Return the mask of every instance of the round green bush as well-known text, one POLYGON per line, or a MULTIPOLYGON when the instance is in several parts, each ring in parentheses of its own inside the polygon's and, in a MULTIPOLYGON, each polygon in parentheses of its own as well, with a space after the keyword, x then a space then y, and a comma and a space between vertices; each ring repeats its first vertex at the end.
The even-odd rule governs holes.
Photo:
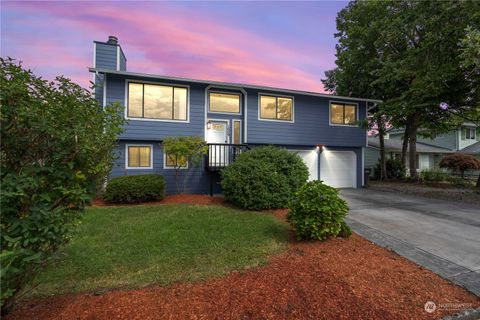
POLYGON ((257 147, 241 154, 236 158, 238 159, 222 171, 222 179, 221 183, 225 199, 239 207, 251 210, 255 210, 277 208, 285 208, 289 200, 293 195, 308 179, 308 169, 302 160, 299 156, 284 149, 271 146, 265 147, 257 147))
POLYGON ((304 185, 295 195, 289 203, 289 212, 287 218, 295 231, 298 239, 314 239, 323 240, 330 236, 349 236, 351 232, 350 228, 345 224, 344 219, 347 214, 349 209, 345 201, 338 196, 338 190, 324 184, 320 181, 311 181, 304 185))
POLYGON ((106 189, 103 195, 104 200, 111 203, 136 203, 159 200, 163 199, 165 194, 165 184, 164 179, 161 175, 151 174, 145 174, 141 175, 132 175, 113 178, 108 182, 106 189))

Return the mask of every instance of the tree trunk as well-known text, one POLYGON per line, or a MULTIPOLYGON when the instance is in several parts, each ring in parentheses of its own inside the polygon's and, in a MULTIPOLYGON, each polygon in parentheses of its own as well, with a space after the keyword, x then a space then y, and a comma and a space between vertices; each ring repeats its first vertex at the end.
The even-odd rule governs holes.
POLYGON ((178 178, 179 169, 177 168, 174 169, 175 173, 175 180, 177 192, 177 194, 181 194, 180 193, 179 176, 178 178))
POLYGON ((480 193, 480 174, 479 174, 476 185, 477 191, 477 193, 480 193))
POLYGON ((385 143, 384 139, 385 131, 384 124, 382 120, 381 116, 380 116, 377 122, 379 135, 380 153, 380 180, 382 181, 388 179, 387 173, 386 170, 385 149, 385 143))
POLYGON ((416 165, 416 151, 417 129, 417 125, 413 123, 410 129, 411 129, 409 133, 409 167, 410 177, 415 180, 419 177, 418 176, 416 165))
POLYGON ((401 160, 403 165, 406 165, 406 160, 407 152, 408 148, 409 136, 410 125, 407 123, 405 127, 403 138, 402 147, 401 160))

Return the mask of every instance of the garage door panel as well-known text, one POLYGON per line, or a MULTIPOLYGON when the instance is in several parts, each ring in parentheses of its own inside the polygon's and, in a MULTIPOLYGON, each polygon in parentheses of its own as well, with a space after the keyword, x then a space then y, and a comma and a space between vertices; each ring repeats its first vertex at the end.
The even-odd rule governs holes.
POLYGON ((309 170, 309 181, 316 180, 318 180, 318 153, 314 150, 289 150, 290 152, 298 154, 299 156, 303 161, 306 165, 309 170))
POLYGON ((322 152, 320 162, 320 179, 326 184, 336 188, 356 188, 356 156, 354 152, 350 151, 332 151, 326 150, 322 152))

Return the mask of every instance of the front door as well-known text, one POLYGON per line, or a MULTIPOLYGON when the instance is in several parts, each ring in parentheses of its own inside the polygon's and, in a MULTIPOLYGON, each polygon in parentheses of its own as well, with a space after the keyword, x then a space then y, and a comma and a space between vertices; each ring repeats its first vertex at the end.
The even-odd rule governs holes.
POLYGON ((223 145, 216 145, 219 144, 228 144, 228 121, 216 121, 210 120, 207 124, 207 143, 212 144, 209 148, 209 162, 210 166, 223 167, 228 164, 228 156, 227 147, 223 145))

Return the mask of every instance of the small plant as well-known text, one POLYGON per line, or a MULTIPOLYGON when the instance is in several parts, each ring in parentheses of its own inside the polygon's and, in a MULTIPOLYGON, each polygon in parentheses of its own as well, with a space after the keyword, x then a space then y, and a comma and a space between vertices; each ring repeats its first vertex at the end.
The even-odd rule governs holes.
POLYGON ((442 170, 434 169, 430 169, 432 170, 423 170, 420 174, 420 179, 421 181, 432 182, 442 182, 447 181, 449 176, 448 173, 442 170))
POLYGON ((338 190, 324 184, 320 181, 311 181, 304 185, 295 195, 289 205, 290 210, 287 217, 295 231, 298 239, 313 239, 324 240, 330 236, 334 237, 339 235, 348 237, 351 233, 351 229, 346 224, 344 220, 349 210, 347 203, 338 196, 338 190))
POLYGON ((153 174, 148 174, 144 175, 136 175, 124 176, 111 179, 108 183, 105 191, 103 195, 104 200, 111 203, 136 203, 159 200, 163 199, 165 192, 165 183, 162 176, 153 174))
POLYGON ((293 195, 308 180, 308 169, 301 158, 297 155, 286 150, 272 146, 255 148, 239 155, 234 163, 230 165, 222 171, 222 180, 221 182, 225 198, 230 202, 242 208, 253 210, 276 208, 285 208, 289 200, 293 195))
POLYGON ((187 171, 193 166, 198 166, 202 159, 202 157, 208 153, 208 147, 204 140, 200 137, 194 136, 185 136, 183 137, 166 137, 163 141, 164 154, 171 159, 169 159, 173 164, 175 172, 175 178, 177 193, 181 193, 185 190, 186 180, 188 176, 187 171), (182 186, 180 186, 180 179, 179 174, 181 170, 185 172, 182 186))
MULTIPOLYGON (((400 159, 394 159, 390 158, 386 160, 386 169, 387 177, 390 179, 401 179, 405 178, 406 174, 406 170, 405 166, 401 161, 400 159)), ((374 173, 376 178, 380 178, 380 163, 377 163, 376 167, 374 169, 374 173)))
POLYGON ((475 170, 480 169, 480 160, 476 159, 474 156, 460 153, 455 153, 445 156, 440 162, 440 167, 445 168, 449 168, 455 172, 459 172, 463 179, 465 171, 470 170, 475 170))

